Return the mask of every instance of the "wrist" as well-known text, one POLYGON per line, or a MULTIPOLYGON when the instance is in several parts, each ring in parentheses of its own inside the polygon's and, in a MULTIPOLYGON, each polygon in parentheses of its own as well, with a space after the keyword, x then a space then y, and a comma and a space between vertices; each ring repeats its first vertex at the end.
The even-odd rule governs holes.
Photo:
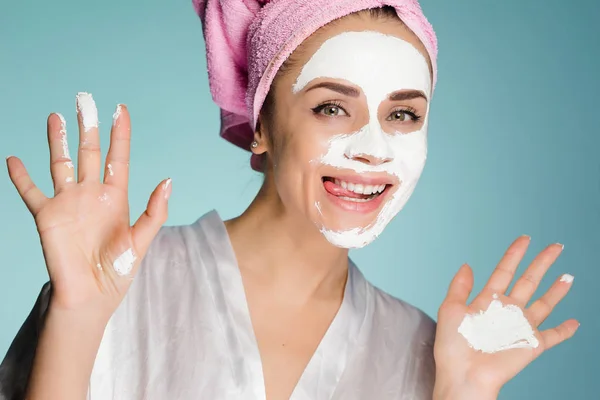
POLYGON ((60 320, 69 325, 73 325, 78 329, 82 328, 95 330, 99 328, 104 328, 111 317, 114 310, 101 302, 97 301, 89 301, 75 305, 71 303, 63 301, 54 294, 50 300, 47 314, 49 318, 60 320))
POLYGON ((492 387, 480 384, 464 382, 459 384, 446 382, 444 380, 436 379, 434 389, 433 400, 497 400, 500 391, 492 387))
POLYGON ((109 318, 97 309, 66 309, 51 303, 49 306, 44 324, 40 336, 28 386, 28 398, 33 399, 44 398, 77 399, 85 398, 94 361, 109 318))
POLYGON ((488 390, 477 390, 473 388, 469 387, 453 388, 439 388, 436 386, 434 390, 433 400, 497 400, 498 394, 495 392, 488 390))
POLYGON ((45 326, 51 329, 67 329, 72 332, 77 331, 81 333, 93 336, 102 335, 111 315, 104 310, 95 308, 75 309, 64 308, 57 304, 50 302, 48 309, 45 326))

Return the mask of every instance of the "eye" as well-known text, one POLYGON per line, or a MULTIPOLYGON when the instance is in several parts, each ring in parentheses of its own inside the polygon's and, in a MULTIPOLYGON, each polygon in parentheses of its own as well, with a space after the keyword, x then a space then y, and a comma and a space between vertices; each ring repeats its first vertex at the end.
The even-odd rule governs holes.
POLYGON ((323 103, 312 109, 315 114, 320 114, 331 117, 340 116, 344 116, 348 115, 345 110, 341 106, 341 105, 335 102, 326 102, 328 103, 323 103))
POLYGON ((401 122, 406 122, 408 121, 417 122, 422 118, 416 114, 416 110, 410 109, 399 109, 393 111, 387 119, 388 121, 401 122))

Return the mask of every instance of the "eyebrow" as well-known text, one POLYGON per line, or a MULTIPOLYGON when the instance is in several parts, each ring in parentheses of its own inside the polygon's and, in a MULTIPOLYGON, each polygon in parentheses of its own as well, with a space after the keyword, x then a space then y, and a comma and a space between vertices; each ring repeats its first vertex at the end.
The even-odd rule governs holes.
POLYGON ((418 98, 422 98, 427 101, 427 98, 423 92, 418 90, 406 90, 408 91, 403 91, 395 92, 389 95, 389 100, 394 101, 399 101, 410 100, 418 98))
MULTIPOLYGON (((360 91, 353 87, 342 84, 331 82, 321 82, 314 85, 307 89, 306 92, 319 88, 325 88, 339 93, 347 96, 354 97, 360 97, 360 91)), ((427 98, 423 92, 418 90, 405 90, 392 93, 388 96, 389 100, 394 101, 401 101, 410 100, 418 98, 422 98, 427 101, 427 98)))
POLYGON ((347 96, 354 97, 359 97, 361 92, 357 89, 346 85, 332 82, 322 82, 310 87, 306 92, 319 88, 325 88, 339 93, 347 96))

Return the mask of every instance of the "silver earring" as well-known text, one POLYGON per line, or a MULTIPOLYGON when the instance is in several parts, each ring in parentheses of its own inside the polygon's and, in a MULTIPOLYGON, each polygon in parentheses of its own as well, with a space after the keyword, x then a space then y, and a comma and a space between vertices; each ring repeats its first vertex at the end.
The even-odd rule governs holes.
POLYGON ((253 148, 257 148, 258 147, 258 143, 257 141, 253 141, 251 144, 252 149, 253 148))

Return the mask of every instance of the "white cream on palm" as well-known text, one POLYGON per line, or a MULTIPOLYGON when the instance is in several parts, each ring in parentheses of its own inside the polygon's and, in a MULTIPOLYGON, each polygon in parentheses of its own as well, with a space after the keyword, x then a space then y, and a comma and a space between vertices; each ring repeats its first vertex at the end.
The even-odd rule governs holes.
POLYGON ((500 351, 517 348, 537 348, 539 343, 530 324, 519 307, 511 304, 503 305, 495 293, 493 299, 486 310, 473 314, 466 314, 457 331, 468 341, 469 346, 476 350, 486 353, 494 353, 500 351))

